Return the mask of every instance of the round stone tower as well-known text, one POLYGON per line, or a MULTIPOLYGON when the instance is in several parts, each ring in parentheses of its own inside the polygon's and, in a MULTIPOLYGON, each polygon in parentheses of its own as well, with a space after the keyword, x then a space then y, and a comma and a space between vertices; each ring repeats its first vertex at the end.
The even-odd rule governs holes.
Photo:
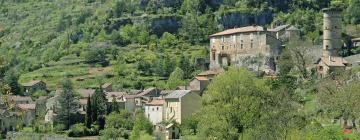
POLYGON ((341 14, 342 10, 337 8, 327 8, 323 9, 323 11, 324 15, 323 20, 323 57, 335 57, 340 56, 340 52, 342 47, 341 36, 342 38, 342 21, 341 14))

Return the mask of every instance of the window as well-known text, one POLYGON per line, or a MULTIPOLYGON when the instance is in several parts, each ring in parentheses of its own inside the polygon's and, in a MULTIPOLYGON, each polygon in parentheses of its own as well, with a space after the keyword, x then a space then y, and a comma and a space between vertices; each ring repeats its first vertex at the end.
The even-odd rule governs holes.
POLYGON ((335 26, 335 29, 337 29, 337 26, 335 26))
POLYGON ((212 52, 212 60, 213 60, 217 59, 215 58, 216 56, 215 52, 212 52))
POLYGON ((224 37, 222 37, 222 42, 224 42, 224 37))
POLYGON ((318 71, 323 71, 323 66, 319 66, 318 69, 318 71))
POLYGON ((326 44, 325 49, 328 50, 329 46, 327 45, 326 44))
POLYGON ((159 107, 157 107, 157 112, 159 109, 159 107))
POLYGON ((221 46, 221 49, 224 50, 224 46, 221 46))
POLYGON ((242 43, 240 48, 243 49, 243 45, 242 43))
POLYGON ((250 39, 251 41, 254 37, 253 33, 251 33, 250 35, 250 39))
POLYGON ((253 48, 253 43, 251 43, 250 46, 250 48, 253 48))
POLYGON ((174 112, 173 111, 172 107, 170 107, 170 113, 174 112))

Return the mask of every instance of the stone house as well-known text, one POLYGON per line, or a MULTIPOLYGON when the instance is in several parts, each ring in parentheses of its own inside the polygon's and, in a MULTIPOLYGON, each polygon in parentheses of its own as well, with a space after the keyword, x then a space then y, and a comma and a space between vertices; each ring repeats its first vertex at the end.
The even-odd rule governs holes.
POLYGON ((174 120, 178 123, 181 124, 182 121, 187 118, 193 113, 199 109, 201 108, 201 98, 198 94, 194 93, 193 93, 189 90, 175 90, 175 91, 171 93, 165 97, 165 120, 174 120))
POLYGON ((276 72, 276 64, 282 49, 282 42, 274 36, 268 31, 264 28, 260 26, 248 26, 240 28, 230 29, 214 34, 210 36, 210 69, 215 69, 220 68, 224 66, 234 65, 240 67, 246 67, 252 70, 271 71, 276 72))
POLYGON ((30 98, 32 97, 24 96, 9 96, 10 101, 14 102, 16 104, 28 104, 33 102, 34 101, 30 98))
POLYGON ((101 86, 104 92, 112 92, 112 84, 110 83, 106 83, 101 86))
POLYGON ((23 88, 25 89, 25 93, 30 93, 40 90, 46 91, 46 83, 40 80, 33 80, 35 81, 31 81, 27 83, 22 84, 23 88))
POLYGON ((180 130, 178 126, 176 124, 172 123, 168 125, 165 127, 166 132, 165 130, 165 138, 168 139, 179 139, 180 135, 180 130))
POLYGON ((151 123, 155 126, 163 121, 164 116, 164 108, 165 100, 163 99, 153 99, 153 100, 145 104, 145 116, 149 119, 151 123))
POLYGON ((196 76, 190 81, 189 85, 189 89, 193 91, 194 92, 198 92, 200 96, 201 95, 202 95, 203 92, 207 87, 210 83, 210 79, 206 78, 208 77, 199 76, 196 76))

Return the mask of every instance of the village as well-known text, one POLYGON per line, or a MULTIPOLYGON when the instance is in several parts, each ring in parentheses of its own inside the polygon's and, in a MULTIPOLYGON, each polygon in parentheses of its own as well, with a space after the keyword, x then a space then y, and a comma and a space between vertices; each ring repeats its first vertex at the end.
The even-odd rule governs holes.
MULTIPOLYGON (((202 106, 202 96, 206 93, 208 85, 212 83, 213 79, 225 72, 224 67, 229 67, 231 66, 245 68, 265 77, 270 77, 275 78, 279 70, 278 61, 283 49, 288 46, 284 43, 300 40, 300 30, 294 25, 280 25, 270 29, 260 26, 249 26, 225 30, 209 36, 209 46, 208 69, 196 75, 185 85, 179 85, 174 89, 160 89, 156 87, 150 87, 142 90, 128 89, 125 91, 113 91, 113 83, 101 83, 100 88, 84 89, 74 89, 77 95, 80 105, 77 113, 85 120, 89 98, 95 94, 96 90, 101 90, 106 97, 107 105, 110 106, 116 104, 120 110, 127 110, 132 112, 143 111, 145 116, 152 124, 154 132, 168 139, 177 139, 181 138, 179 126, 183 121, 199 110, 202 106)), ((63 89, 57 89, 52 91, 48 90, 47 85, 42 79, 35 79, 21 84, 26 96, 4 96, 0 100, 0 129, 3 134, 23 128, 31 125, 36 117, 43 113, 45 114, 43 120, 50 126, 52 126, 56 113, 55 109, 58 104, 63 89), (49 96, 41 96, 34 101, 29 95, 37 91, 49 92, 49 96), (11 109, 7 109, 8 105, 11 109)), ((360 54, 343 57, 339 52, 343 48, 360 46, 360 38, 350 37, 351 46, 344 46, 342 43, 342 23, 339 9, 333 9, 329 8, 323 10, 324 14, 323 26, 323 44, 322 49, 314 49, 311 54, 314 58, 314 62, 310 68, 316 68, 316 73, 320 79, 328 76, 329 72, 339 69, 349 69, 360 65, 360 54)))

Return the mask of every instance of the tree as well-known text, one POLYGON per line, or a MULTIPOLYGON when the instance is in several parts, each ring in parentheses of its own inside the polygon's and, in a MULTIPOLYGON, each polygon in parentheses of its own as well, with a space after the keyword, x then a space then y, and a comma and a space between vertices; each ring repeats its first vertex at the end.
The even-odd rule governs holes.
POLYGON ((104 49, 97 48, 93 48, 91 49, 86 52, 84 58, 85 56, 85 62, 91 64, 96 64, 96 63, 104 65, 107 64, 107 60, 106 60, 107 58, 106 53, 104 49))
POLYGON ((307 69, 312 63, 312 55, 309 55, 311 51, 313 45, 310 40, 307 40, 303 41, 290 41, 288 47, 289 45, 288 49, 290 50, 294 66, 295 66, 296 70, 298 70, 300 74, 300 77, 304 78, 308 78, 309 75, 307 69))
POLYGON ((152 125, 150 121, 146 118, 144 113, 142 112, 138 112, 136 115, 136 116, 133 129, 131 133, 131 139, 134 140, 138 139, 140 138, 140 134, 143 132, 148 134, 152 134, 152 125))
POLYGON ((133 128, 134 124, 133 125, 134 119, 134 117, 132 112, 128 110, 121 110, 118 112, 113 112, 109 114, 106 118, 105 129, 101 131, 101 136, 105 138, 106 139, 115 139, 121 137, 125 137, 123 138, 127 139, 129 135, 126 130, 130 130, 133 128))
POLYGON ((244 69, 229 68, 229 70, 221 75, 217 76, 209 86, 203 97, 203 107, 199 113, 198 136, 202 139, 238 139, 244 134, 248 135, 251 139, 286 139, 288 129, 295 128, 301 128, 302 123, 304 123, 302 117, 295 112, 290 111, 293 110, 297 110, 296 103, 292 101, 287 92, 282 92, 279 90, 272 90, 272 89, 267 80, 259 79, 252 73, 244 69))
POLYGON ((85 124, 87 128, 91 128, 92 122, 93 124, 92 111, 93 111, 92 106, 90 95, 87 100, 86 113, 85 124))
POLYGON ((105 120, 107 113, 107 100, 105 94, 100 85, 100 88, 97 88, 95 92, 91 98, 93 112, 92 110, 92 118, 94 122, 96 119, 97 124, 98 124, 100 129, 104 129, 105 124, 105 120))
POLYGON ((285 75, 289 74, 289 73, 294 66, 290 50, 287 47, 282 53, 280 56, 279 63, 278 62, 279 70, 279 74, 281 75, 285 75))
POLYGON ((167 82, 168 89, 174 89, 178 86, 181 86, 184 82, 183 83, 184 77, 184 71, 178 67, 170 74, 170 76, 167 82))
POLYGON ((5 72, 4 83, 8 85, 9 85, 10 89, 10 92, 14 94, 15 95, 22 95, 22 90, 20 84, 18 82, 18 75, 12 70, 5 72))
POLYGON ((61 82, 62 90, 58 100, 59 104, 55 110, 57 115, 56 116, 54 122, 55 120, 55 124, 62 124, 65 126, 64 129, 67 130, 69 129, 71 125, 76 123, 78 117, 79 101, 76 97, 75 92, 74 93, 72 82, 68 79, 66 79, 61 82))
POLYGON ((327 114, 334 118, 340 118, 340 117, 344 120, 343 125, 344 129, 347 125, 347 123, 350 119, 353 123, 353 127, 356 128, 355 121, 358 117, 360 113, 360 105, 357 100, 360 100, 360 79, 351 79, 349 72, 341 72, 340 75, 331 76, 321 82, 318 87, 319 93, 317 99, 319 100, 319 104, 321 108, 327 114))
POLYGON ((172 48, 176 46, 178 41, 176 37, 177 36, 172 35, 171 33, 165 32, 159 40, 159 43, 161 47, 168 48, 172 48))
POLYGON ((349 5, 345 12, 345 20, 347 23, 356 24, 360 23, 360 13, 356 11, 359 11, 360 9, 360 1, 356 0, 349 0, 348 5, 349 5))
POLYGON ((178 65, 178 67, 184 71, 184 78, 187 79, 192 77, 192 73, 194 70, 194 68, 192 64, 190 63, 188 58, 186 58, 183 54, 180 58, 178 65))

